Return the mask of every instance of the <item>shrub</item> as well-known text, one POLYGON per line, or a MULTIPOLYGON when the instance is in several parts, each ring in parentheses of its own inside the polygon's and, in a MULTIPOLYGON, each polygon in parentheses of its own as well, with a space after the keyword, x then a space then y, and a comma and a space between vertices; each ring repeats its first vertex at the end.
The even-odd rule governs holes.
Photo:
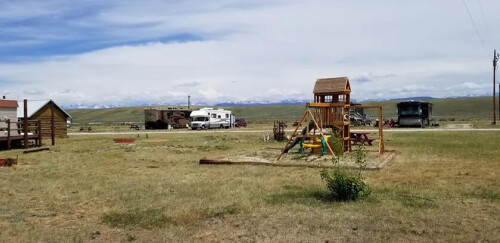
POLYGON ((363 180, 361 176, 357 176, 349 173, 347 171, 337 168, 332 171, 324 170, 320 172, 322 179, 326 180, 328 190, 330 191, 333 198, 338 201, 354 201, 359 198, 364 197, 369 195, 371 191, 370 190, 363 180))
POLYGON ((330 136, 331 137, 327 141, 335 155, 336 156, 342 156, 344 152, 343 145, 343 143, 338 132, 339 131, 333 131, 335 130, 331 129, 327 132, 330 136))

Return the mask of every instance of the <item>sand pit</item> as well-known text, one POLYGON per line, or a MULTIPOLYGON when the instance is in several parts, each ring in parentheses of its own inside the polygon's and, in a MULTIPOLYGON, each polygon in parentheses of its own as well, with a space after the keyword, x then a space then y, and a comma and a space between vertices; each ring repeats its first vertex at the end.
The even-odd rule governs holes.
MULTIPOLYGON (((334 156, 330 155, 326 155, 322 156, 318 154, 306 153, 289 153, 282 157, 282 159, 278 161, 276 160, 282 150, 276 148, 272 148, 249 154, 243 154, 229 157, 215 158, 204 158, 200 160, 200 164, 218 164, 263 165, 289 167, 306 167, 329 168, 333 168, 337 166, 345 168, 360 168, 355 162, 355 152, 347 153, 340 157, 338 164, 333 164, 334 156)), ((379 156, 378 151, 368 150, 366 152, 366 158, 367 162, 366 169, 371 170, 381 169, 393 159, 395 155, 395 151, 388 151, 381 156, 379 156)))

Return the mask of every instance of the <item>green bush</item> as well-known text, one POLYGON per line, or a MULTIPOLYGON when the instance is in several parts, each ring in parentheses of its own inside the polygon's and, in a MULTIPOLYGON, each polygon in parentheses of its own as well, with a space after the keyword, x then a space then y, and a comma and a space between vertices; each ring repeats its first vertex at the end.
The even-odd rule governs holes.
POLYGON ((336 167, 333 171, 323 170, 320 173, 322 179, 326 180, 328 190, 330 191, 333 198, 338 201, 355 201, 356 199, 364 197, 369 195, 371 191, 370 190, 363 180, 362 177, 351 174, 346 171, 336 167))
POLYGON ((343 145, 343 143, 338 132, 339 131, 333 131, 335 130, 331 129, 327 132, 330 136, 328 140, 329 141, 327 141, 335 155, 336 156, 342 156, 344 152, 343 145))

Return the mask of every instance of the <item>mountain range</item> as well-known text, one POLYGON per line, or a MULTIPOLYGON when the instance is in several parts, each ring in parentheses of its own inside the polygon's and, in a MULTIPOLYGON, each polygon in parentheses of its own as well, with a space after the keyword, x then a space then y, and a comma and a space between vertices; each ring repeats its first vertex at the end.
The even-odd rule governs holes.
MULTIPOLYGON (((231 107, 265 106, 280 105, 303 105, 307 103, 313 101, 308 99, 284 99, 279 101, 259 100, 231 101, 224 102, 218 103, 211 103, 202 101, 192 102, 191 103, 192 106, 208 106, 231 107)), ((130 104, 80 104, 62 105, 62 108, 70 110, 85 109, 106 109, 124 107, 155 106, 187 106, 187 102, 162 102, 148 103, 144 102, 142 103, 138 103, 130 104)), ((401 98, 383 99, 370 99, 358 100, 352 99, 351 102, 368 102, 390 100, 423 100, 446 99, 460 98, 477 97, 482 97, 480 96, 467 95, 469 96, 460 96, 437 98, 438 97, 422 96, 401 98)))

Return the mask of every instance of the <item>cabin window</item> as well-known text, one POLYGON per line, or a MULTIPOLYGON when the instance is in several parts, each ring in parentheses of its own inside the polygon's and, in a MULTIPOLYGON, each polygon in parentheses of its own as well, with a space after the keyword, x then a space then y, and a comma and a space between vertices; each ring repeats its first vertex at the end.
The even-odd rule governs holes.
POLYGON ((212 118, 216 118, 217 117, 216 114, 212 114, 212 118))

